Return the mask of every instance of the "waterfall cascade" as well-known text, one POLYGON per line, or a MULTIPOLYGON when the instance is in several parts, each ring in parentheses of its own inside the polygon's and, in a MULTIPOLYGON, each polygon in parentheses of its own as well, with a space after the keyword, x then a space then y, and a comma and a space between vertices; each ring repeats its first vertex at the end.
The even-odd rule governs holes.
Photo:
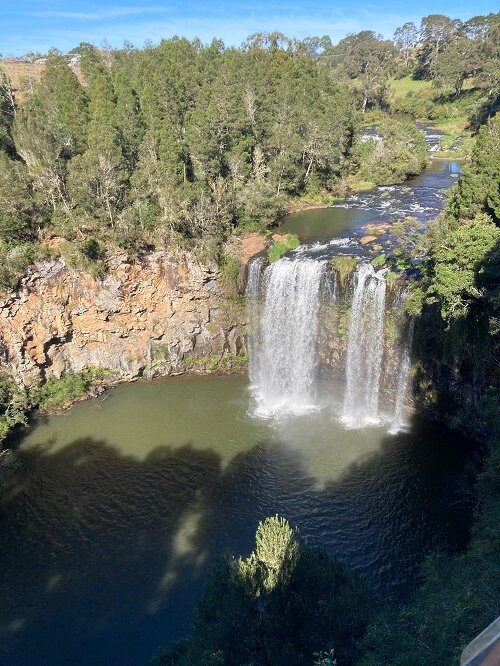
POLYGON ((384 345, 384 317, 386 286, 385 272, 376 272, 370 263, 361 263, 358 268, 355 277, 355 284, 348 335, 346 369, 346 386, 342 416, 342 420, 347 427, 361 427, 377 424, 379 420, 379 403, 380 383, 384 345))
POLYGON ((409 391, 413 322, 409 326, 399 353, 392 350, 384 338, 385 316, 394 316, 396 323, 403 318, 403 293, 399 292, 386 303, 386 270, 378 271, 368 262, 359 263, 351 283, 339 293, 339 284, 334 275, 327 272, 327 261, 302 254, 295 254, 265 266, 264 258, 256 258, 249 264, 247 284, 247 306, 251 332, 248 339, 251 390, 255 401, 254 414, 265 418, 300 414, 320 408, 320 397, 318 387, 319 356, 330 365, 334 373, 345 368, 344 398, 340 411, 340 420, 347 428, 360 428, 389 421, 393 434, 405 428, 405 409, 409 391), (341 319, 335 314, 333 320, 324 319, 328 314, 341 312, 350 303, 350 309, 347 342, 344 346, 338 331, 341 319), (394 390, 393 407, 387 404, 383 414, 379 403, 391 393, 391 386, 394 390), (328 349, 333 350, 333 356, 328 357, 328 349), (387 306, 393 314, 386 313, 387 306))
POLYGON ((264 261, 264 257, 258 257, 249 263, 248 267, 246 291, 246 304, 248 321, 251 327, 251 332, 247 339, 247 348, 250 360, 249 369, 249 375, 250 381, 253 385, 254 379, 254 374, 257 363, 258 356, 260 352, 259 346, 260 334, 260 296, 261 274, 262 268, 264 261))
POLYGON ((317 408, 317 359, 316 350, 322 277, 326 262, 307 258, 299 257, 294 259, 286 258, 274 262, 261 272, 256 259, 250 268, 247 293, 250 297, 251 318, 253 323, 250 345, 250 378, 256 405, 255 414, 264 417, 303 413, 317 408))
POLYGON ((403 346, 396 388, 394 411, 390 428, 388 433, 393 434, 403 431, 407 428, 405 409, 405 403, 409 396, 410 381, 411 351, 415 320, 411 318, 406 338, 403 346))

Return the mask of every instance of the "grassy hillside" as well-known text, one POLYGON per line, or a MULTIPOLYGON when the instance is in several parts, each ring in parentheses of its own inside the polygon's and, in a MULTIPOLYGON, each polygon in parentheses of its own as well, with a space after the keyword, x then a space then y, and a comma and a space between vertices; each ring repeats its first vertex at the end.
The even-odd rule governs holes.
POLYGON ((25 63, 15 59, 3 58, 0 61, 0 67, 3 68, 11 82, 13 89, 14 97, 18 100, 22 99, 22 91, 29 87, 30 82, 37 83, 40 79, 44 66, 33 63, 25 63))
POLYGON ((458 97, 436 89, 429 80, 414 80, 408 76, 400 79, 390 79, 388 83, 389 87, 389 101, 391 109, 396 112, 408 114, 417 120, 431 123, 438 130, 444 132, 444 136, 441 142, 441 150, 433 156, 437 157, 469 157, 472 146, 470 120, 485 101, 484 94, 475 88, 473 80, 466 80, 462 94, 458 97), (449 150, 458 143, 458 149, 449 150))

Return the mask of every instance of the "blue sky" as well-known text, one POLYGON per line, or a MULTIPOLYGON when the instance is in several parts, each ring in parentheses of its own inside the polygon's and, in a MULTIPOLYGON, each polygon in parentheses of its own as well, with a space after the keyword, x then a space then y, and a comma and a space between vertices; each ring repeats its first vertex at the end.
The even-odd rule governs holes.
POLYGON ((252 32, 278 30, 292 37, 302 38, 307 36, 329 34, 336 42, 348 33, 369 28, 389 38, 396 27, 408 20, 419 22, 422 16, 432 13, 443 13, 463 19, 498 10, 493 0, 432 2, 428 0, 418 3, 405 0, 360 2, 313 0, 309 2, 298 0, 287 2, 276 0, 254 0, 230 2, 226 0, 174 0, 170 1, 106 0, 99 2, 85 2, 81 0, 2 0, 0 31, 0 54, 5 55, 20 55, 28 50, 45 51, 54 46, 65 52, 83 40, 99 44, 105 39, 113 46, 121 46, 126 39, 141 47, 148 38, 155 43, 176 34, 191 38, 198 37, 206 42, 215 36, 222 38, 227 45, 238 45, 252 32))

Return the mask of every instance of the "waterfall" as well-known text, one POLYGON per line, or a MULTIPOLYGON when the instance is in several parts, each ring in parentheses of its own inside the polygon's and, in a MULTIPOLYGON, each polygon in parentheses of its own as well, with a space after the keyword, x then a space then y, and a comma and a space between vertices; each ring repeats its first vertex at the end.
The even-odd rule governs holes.
POLYGON ((249 313, 252 318, 252 339, 249 346, 250 354, 250 373, 251 387, 256 403, 255 415, 265 417, 304 413, 317 408, 316 397, 317 362, 316 351, 318 329, 321 282, 326 262, 300 257, 291 259, 284 258, 273 263, 256 277, 251 266, 247 291, 253 301, 249 313), (262 290, 263 303, 257 307, 255 297, 262 290))
POLYGON ((377 424, 379 420, 379 396, 384 337, 384 315, 386 284, 384 271, 376 272, 370 263, 363 263, 358 266, 355 276, 355 285, 348 334, 346 372, 346 386, 342 416, 342 420, 346 426, 354 428, 377 424))
POLYGON ((247 318, 251 329, 247 339, 247 348, 250 361, 249 370, 249 375, 250 381, 252 384, 254 380, 255 360, 259 352, 260 328, 259 314, 260 310, 260 295, 261 273, 264 261, 264 257, 257 257, 250 262, 248 266, 246 293, 246 302, 247 318))
POLYGON ((389 433, 394 434, 405 430, 407 427, 405 416, 405 403, 409 393, 410 383, 411 350, 415 320, 411 318, 403 348, 397 382, 395 400, 394 410, 389 433))

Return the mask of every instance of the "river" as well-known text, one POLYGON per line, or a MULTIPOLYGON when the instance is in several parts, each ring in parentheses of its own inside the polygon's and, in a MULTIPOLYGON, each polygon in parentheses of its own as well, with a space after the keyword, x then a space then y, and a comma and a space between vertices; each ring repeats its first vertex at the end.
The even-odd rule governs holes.
MULTIPOLYGON (((14 442, 18 468, 0 492, 1 606, 0 662, 6 666, 146 665, 155 649, 186 633, 188 618, 212 562, 221 552, 248 553, 258 520, 278 512, 300 529, 301 537, 324 547, 369 577, 382 595, 394 599, 406 598, 415 584, 423 557, 435 546, 459 549, 465 542, 470 521, 469 478, 470 443, 442 426, 413 417, 406 432, 388 434, 386 425, 346 429, 327 406, 281 419, 261 418, 252 407, 253 401, 247 377, 180 377, 118 386, 100 397, 75 406, 65 414, 41 417, 14 442)), ((290 217, 281 225, 312 243, 312 254, 335 238, 334 247, 349 244, 369 221, 386 219, 409 210, 425 222, 443 205, 444 190, 454 182, 458 164, 434 161, 425 174, 402 186, 355 195, 334 207, 290 217)), ((329 389, 322 385, 322 397, 329 389)))

